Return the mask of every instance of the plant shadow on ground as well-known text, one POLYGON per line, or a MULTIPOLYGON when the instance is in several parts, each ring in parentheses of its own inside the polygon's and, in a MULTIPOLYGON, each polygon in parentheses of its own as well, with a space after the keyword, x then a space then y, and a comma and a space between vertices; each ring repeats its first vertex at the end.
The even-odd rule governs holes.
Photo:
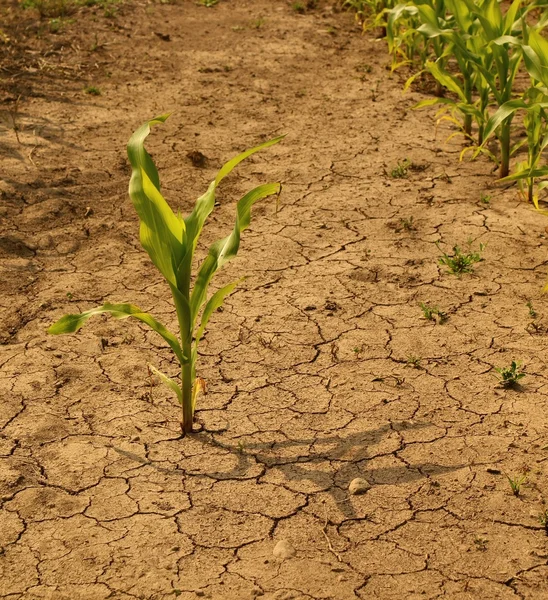
MULTIPOLYGON (((243 442, 236 440, 234 445, 226 443, 207 431, 193 435, 194 440, 206 446, 226 451, 236 458, 236 464, 232 469, 222 472, 209 471, 205 468, 188 470, 181 466, 185 459, 180 457, 177 467, 168 468, 157 462, 145 459, 133 453, 114 447, 117 453, 129 459, 151 467, 167 475, 207 477, 216 480, 249 480, 247 474, 257 465, 262 466, 264 470, 290 466, 290 471, 278 469, 288 481, 308 481, 318 488, 316 493, 323 491, 330 494, 347 519, 357 517, 347 488, 352 479, 359 476, 365 478, 372 486, 405 484, 455 471, 467 465, 461 464, 446 466, 430 463, 408 464, 381 468, 367 469, 367 462, 381 456, 394 456, 395 452, 368 456, 367 451, 369 447, 380 442, 385 434, 393 432, 395 428, 410 430, 428 427, 430 423, 418 423, 414 424, 394 422, 372 430, 362 431, 343 436, 337 434, 299 439, 265 442, 243 442), (306 451, 288 456, 280 456, 279 452, 301 448, 308 449, 312 446, 328 446, 322 452, 306 451), (337 463, 339 467, 330 472, 324 468, 326 463, 337 463), (334 480, 341 481, 340 486, 334 480)), ((178 438, 177 443, 186 443, 178 438)))

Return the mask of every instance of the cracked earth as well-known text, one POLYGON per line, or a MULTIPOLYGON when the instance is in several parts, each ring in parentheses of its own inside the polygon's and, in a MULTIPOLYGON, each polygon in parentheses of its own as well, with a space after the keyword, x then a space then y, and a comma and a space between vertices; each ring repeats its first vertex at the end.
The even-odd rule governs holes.
POLYGON ((195 599, 238 600, 457 599, 548 599, 548 537, 539 519, 548 499, 548 380, 546 372, 548 300, 540 294, 548 272, 547 223, 510 189, 498 187, 489 161, 459 162, 460 142, 444 124, 436 130, 434 112, 410 110, 425 95, 419 90, 401 94, 405 74, 390 74, 385 44, 361 33, 351 14, 337 12, 327 1, 299 15, 284 0, 222 0, 212 10, 184 0, 173 4, 131 2, 109 20, 98 9, 85 9, 55 36, 31 14, 4 10, 12 43, 2 45, 0 261, 0 597, 12 600, 195 599), (237 259, 218 277, 217 285, 248 275, 212 320, 200 352, 199 373, 209 385, 198 412, 204 431, 181 440, 178 408, 167 391, 148 376, 148 362, 175 376, 178 372, 163 341, 138 323, 96 318, 76 336, 47 337, 44 329, 64 313, 84 310, 105 301, 131 301, 176 328, 168 289, 138 244, 138 222, 129 198, 125 142, 140 123, 168 110, 174 114, 148 138, 170 205, 187 213, 225 160, 269 137, 287 132, 284 142, 254 157, 223 182, 217 210, 197 251, 232 227, 234 201, 255 184, 280 180, 284 187, 278 212, 271 200, 258 205, 237 259), (442 253, 471 239, 472 249, 487 244, 474 273, 456 277, 437 262, 442 253), (498 386, 494 368, 508 365, 519 360, 527 374, 514 389, 498 386), (426 320, 419 303, 437 307, 447 319, 426 320), (353 496, 347 488, 356 477, 368 481, 366 493, 353 496), (406 158, 412 163, 405 178, 392 178, 391 171, 406 158), (527 476, 518 496, 513 495, 508 478, 527 476), (89 84, 101 88, 100 97, 83 93, 89 84))

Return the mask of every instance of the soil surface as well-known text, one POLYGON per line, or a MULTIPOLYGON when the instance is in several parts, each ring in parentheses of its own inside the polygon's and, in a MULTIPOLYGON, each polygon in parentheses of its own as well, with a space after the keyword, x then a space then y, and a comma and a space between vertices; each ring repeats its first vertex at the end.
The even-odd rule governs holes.
POLYGON ((460 163, 461 142, 443 122, 437 130, 435 112, 410 110, 425 94, 417 89, 402 95, 406 73, 390 74, 386 43, 362 32, 352 15, 323 2, 301 14, 285 0, 222 0, 211 9, 190 1, 163 3, 144 1, 82 9, 58 23, 4 1, 1 42, 0 205, 0 596, 11 600, 196 599, 232 600, 415 599, 548 599, 548 538, 540 518, 548 501, 548 300, 540 294, 548 272, 546 220, 519 199, 515 188, 501 189, 488 159, 460 163), (270 137, 286 132, 284 142, 250 158, 222 183, 218 209, 207 225, 197 256, 232 227, 235 201, 253 185, 280 180, 284 187, 277 213, 273 198, 258 204, 238 256, 215 281, 217 286, 248 275, 212 320, 200 352, 198 373, 209 385, 197 411, 204 430, 181 440, 179 407, 169 391, 148 376, 148 362, 175 377, 178 369, 164 341, 137 322, 95 318, 78 335, 51 337, 44 332, 55 319, 106 302, 131 301, 176 329, 169 290, 138 242, 138 220, 127 194, 129 171, 124 147, 132 132, 146 120, 172 110, 172 117, 150 135, 148 146, 159 168, 164 194, 173 207, 187 213, 226 159, 270 137), (438 261, 456 245, 466 251, 486 245, 473 273, 456 276, 438 261), (509 389, 498 385, 495 368, 508 367, 515 360, 527 375, 509 389), (444 313, 425 318, 420 303, 444 313), (355 478, 363 479, 356 495, 348 490, 355 478))

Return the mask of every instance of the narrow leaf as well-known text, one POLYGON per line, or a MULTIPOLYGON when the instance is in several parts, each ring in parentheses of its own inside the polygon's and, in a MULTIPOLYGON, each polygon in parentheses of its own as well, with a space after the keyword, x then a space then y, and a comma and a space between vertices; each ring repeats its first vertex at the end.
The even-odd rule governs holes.
POLYGON ((263 184, 252 190, 240 199, 237 205, 237 214, 235 226, 231 234, 225 238, 217 241, 210 248, 207 256, 201 266, 198 273, 190 301, 191 323, 195 322, 196 317, 205 300, 209 283, 214 274, 227 262, 236 256, 239 247, 241 232, 248 227, 251 216, 251 208, 255 202, 272 195, 279 194, 281 187, 280 183, 263 184))
POLYGON ((121 319, 133 317, 148 325, 152 329, 160 335, 170 346, 181 363, 186 361, 177 338, 167 328, 148 313, 143 312, 139 307, 128 303, 116 304, 106 303, 103 305, 79 314, 69 314, 64 316, 47 329, 47 333, 56 335, 77 332, 92 316, 104 313, 110 313, 114 318, 121 319))
POLYGON ((175 393, 177 397, 180 404, 182 405, 183 401, 182 396, 182 392, 180 387, 174 380, 170 378, 150 364, 148 366, 151 371, 168 387, 175 393))
POLYGON ((215 184, 218 185, 223 178, 227 175, 241 162, 256 152, 280 142, 286 135, 282 135, 257 146, 247 150, 238 155, 223 165, 223 166, 218 173, 215 180, 215 184))

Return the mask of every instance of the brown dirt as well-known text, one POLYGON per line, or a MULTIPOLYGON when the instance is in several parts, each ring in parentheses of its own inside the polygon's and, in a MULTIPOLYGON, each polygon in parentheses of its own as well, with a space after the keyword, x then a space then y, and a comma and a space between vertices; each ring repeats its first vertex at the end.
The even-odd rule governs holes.
POLYGON ((548 383, 546 373, 548 302, 541 294, 548 263, 545 221, 510 190, 497 187, 490 162, 459 163, 460 140, 445 142, 449 129, 436 130, 433 112, 409 110, 423 96, 417 91, 401 96, 402 75, 389 74, 385 44, 362 35, 349 13, 338 13, 326 2, 300 16, 284 0, 223 0, 209 9, 189 1, 167 4, 135 1, 120 7, 113 18, 104 18, 101 8, 83 9, 55 35, 34 15, 4 4, 2 56, 1 194, 0 503, 0 597, 11 599, 252 599, 544 599, 548 598, 548 538, 538 518, 548 498, 548 383), (222 185, 221 205, 199 249, 230 227, 235 199, 257 182, 281 180, 285 186, 278 214, 268 201, 258 208, 239 255, 217 282, 249 275, 212 321, 201 352, 199 373, 210 386, 198 412, 207 430, 181 441, 178 408, 167 391, 147 379, 147 362, 176 375, 175 365, 162 341, 137 323, 95 319, 77 336, 47 337, 44 329, 61 315, 108 301, 133 301, 174 326, 168 290, 138 244, 137 220, 127 194, 126 140, 143 121, 172 109, 174 115, 149 138, 171 204, 186 213, 225 159, 273 134, 288 133, 283 143, 251 159, 222 185), (488 244, 474 273, 457 278, 437 263, 442 251, 469 240, 488 244), (520 360, 528 373, 516 390, 497 387, 492 368, 505 366, 520 360), (449 315, 445 323, 425 320, 418 303, 434 304, 449 315), (392 179, 390 171, 405 157, 414 163, 406 178, 392 179), (348 495, 348 484, 358 476, 372 485, 364 495, 348 495), (528 475, 519 497, 512 495, 507 476, 528 475), (198 152, 207 158, 203 169, 193 164, 198 152), (98 97, 83 92, 90 84, 102 90, 98 97))

